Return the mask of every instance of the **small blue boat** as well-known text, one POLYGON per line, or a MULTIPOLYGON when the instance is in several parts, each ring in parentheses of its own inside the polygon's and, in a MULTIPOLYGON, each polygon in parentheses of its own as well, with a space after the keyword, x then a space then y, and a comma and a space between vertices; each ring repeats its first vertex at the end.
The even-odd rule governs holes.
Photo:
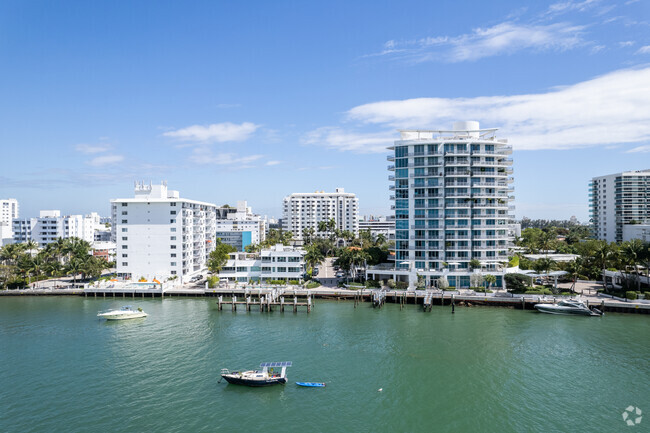
POLYGON ((325 383, 311 382, 296 382, 297 385, 305 387, 324 387, 326 386, 325 383))

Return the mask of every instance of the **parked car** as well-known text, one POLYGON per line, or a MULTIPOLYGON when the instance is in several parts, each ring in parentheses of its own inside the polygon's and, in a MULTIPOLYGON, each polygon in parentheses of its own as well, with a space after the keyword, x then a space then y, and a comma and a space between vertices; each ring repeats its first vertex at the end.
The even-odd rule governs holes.
POLYGON ((319 272, 319 269, 316 267, 314 267, 312 271, 312 276, 317 276, 319 272))
POLYGON ((190 282, 197 282, 203 279, 203 276, 199 274, 195 276, 190 279, 190 282))

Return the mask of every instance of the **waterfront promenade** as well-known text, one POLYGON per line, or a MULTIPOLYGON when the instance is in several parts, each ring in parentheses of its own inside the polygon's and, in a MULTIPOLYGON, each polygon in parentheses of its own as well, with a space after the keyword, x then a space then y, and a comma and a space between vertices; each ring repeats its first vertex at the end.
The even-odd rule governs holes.
MULTIPOLYGON (((375 293, 380 292, 387 303, 413 304, 452 305, 460 307, 482 305, 507 307, 523 309, 532 309, 535 303, 551 303, 557 300, 571 298, 566 296, 513 294, 503 291, 497 291, 493 293, 477 293, 471 290, 448 291, 430 290, 418 290, 414 291, 392 290, 349 289, 321 287, 315 289, 295 288, 293 286, 283 287, 230 286, 221 288, 176 288, 163 291, 144 289, 103 289, 95 288, 77 289, 67 288, 63 289, 51 288, 0 291, 0 296, 74 296, 112 298, 199 297, 237 297, 241 299, 248 297, 261 297, 279 289, 284 296, 308 297, 314 299, 348 300, 358 302, 371 302, 375 293)), ((650 300, 640 300, 632 301, 615 298, 597 292, 598 284, 593 282, 579 282, 575 288, 578 295, 590 305, 613 312, 650 314, 650 300)), ((561 284, 560 288, 568 288, 569 284, 561 284)))

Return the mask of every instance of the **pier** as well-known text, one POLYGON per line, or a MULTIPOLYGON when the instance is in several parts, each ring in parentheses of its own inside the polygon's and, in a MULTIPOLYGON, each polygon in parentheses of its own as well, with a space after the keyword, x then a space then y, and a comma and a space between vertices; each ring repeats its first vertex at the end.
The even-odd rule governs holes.
MULTIPOLYGON (((147 289, 112 289, 98 288, 76 289, 46 289, 2 290, 0 296, 62 296, 67 295, 111 299, 137 299, 175 297, 217 298, 217 305, 228 305, 231 309, 243 306, 248 311, 258 310, 263 311, 284 310, 288 307, 295 311, 306 309, 308 313, 314 308, 314 299, 339 300, 351 300, 355 308, 366 302, 377 308, 381 308, 387 303, 398 304, 402 310, 408 305, 422 305, 422 311, 435 313, 434 306, 447 306, 453 312, 457 307, 492 306, 531 310, 539 303, 549 303, 570 298, 565 296, 512 294, 504 292, 484 294, 466 290, 457 291, 425 290, 407 291, 401 290, 324 288, 310 289, 289 287, 266 286, 264 287, 235 287, 206 289, 202 288, 157 290, 147 289)), ((641 314, 650 314, 650 300, 628 301, 601 296, 589 296, 584 298, 588 304, 606 312, 641 314)))

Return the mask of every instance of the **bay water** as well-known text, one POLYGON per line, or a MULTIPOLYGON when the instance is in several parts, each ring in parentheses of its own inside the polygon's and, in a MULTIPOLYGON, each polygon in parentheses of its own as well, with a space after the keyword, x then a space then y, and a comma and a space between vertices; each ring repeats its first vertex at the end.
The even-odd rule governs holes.
POLYGON ((411 304, 402 310, 391 303, 374 310, 368 302, 354 309, 353 302, 318 301, 313 311, 259 313, 218 309, 214 298, 134 299, 63 297, 0 297, 0 432, 304 432, 480 432, 543 432, 650 431, 650 316, 608 313, 603 317, 571 317, 492 307, 455 308, 435 306, 431 313, 411 304), (250 388, 219 382, 220 369, 256 369, 262 361, 292 361, 286 386, 250 388), (97 312, 127 304, 142 308, 149 314, 148 318, 114 322, 98 320, 97 312), (645 412, 639 423, 629 428, 621 416, 629 405, 645 412), (325 388, 296 387, 295 381, 327 382, 325 388))

